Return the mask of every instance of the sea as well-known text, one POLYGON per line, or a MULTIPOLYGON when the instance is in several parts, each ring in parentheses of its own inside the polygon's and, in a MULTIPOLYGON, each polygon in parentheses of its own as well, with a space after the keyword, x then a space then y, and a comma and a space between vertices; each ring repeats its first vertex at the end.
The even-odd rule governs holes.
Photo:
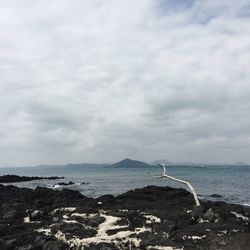
MULTIPOLYGON (((127 191, 151 185, 162 186, 168 186, 178 188, 188 188, 183 184, 172 181, 166 178, 162 179, 155 179, 147 173, 150 172, 155 175, 162 175, 162 168, 154 166, 146 168, 113 168, 101 165, 81 166, 76 167, 72 166, 51 166, 29 167, 18 167, 0 168, 0 175, 11 174, 30 176, 61 176, 66 178, 58 180, 38 180, 26 182, 12 183, 10 184, 20 187, 25 187, 34 189, 38 186, 50 188, 57 190, 64 188, 68 188, 80 191, 85 196, 95 198, 105 194, 118 195, 127 191), (71 182, 75 184, 68 186, 57 185, 59 182, 71 182)), ((222 201, 250 206, 250 166, 215 166, 196 166, 170 166, 166 168, 169 175, 191 182, 194 188, 201 199, 217 200, 222 201), (211 194, 218 194, 223 197, 218 198, 212 198, 211 194)))

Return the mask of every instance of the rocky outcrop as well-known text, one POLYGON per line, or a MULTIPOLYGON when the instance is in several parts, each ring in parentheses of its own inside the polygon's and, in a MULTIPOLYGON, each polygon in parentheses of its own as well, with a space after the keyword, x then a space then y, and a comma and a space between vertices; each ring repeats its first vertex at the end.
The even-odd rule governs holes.
POLYGON ((86 197, 76 191, 65 189, 61 191, 38 187, 34 190, 9 186, 0 185, 0 249, 15 249, 19 250, 34 249, 92 249, 96 250, 129 249, 138 250, 173 249, 239 249, 244 250, 250 249, 250 228, 249 224, 250 214, 250 208, 222 202, 202 201, 200 207, 194 206, 192 194, 183 189, 175 189, 168 187, 149 186, 141 189, 132 190, 119 196, 105 195, 95 199, 86 197))
POLYGON ((65 177, 59 177, 55 176, 49 177, 40 177, 36 176, 30 177, 26 176, 10 175, 2 175, 4 176, 0 176, 0 183, 6 183, 23 182, 35 180, 39 180, 43 179, 52 180, 62 179, 65 177))

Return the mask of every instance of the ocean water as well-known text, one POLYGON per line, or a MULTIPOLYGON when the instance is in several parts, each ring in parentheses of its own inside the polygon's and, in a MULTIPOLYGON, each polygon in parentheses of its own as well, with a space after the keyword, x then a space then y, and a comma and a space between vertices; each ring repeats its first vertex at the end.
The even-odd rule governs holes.
MULTIPOLYGON (((15 183, 12 184, 21 187, 34 188, 38 186, 42 186, 51 188, 60 189, 56 184, 59 182, 67 182, 71 181, 76 184, 65 187, 80 191, 84 195, 90 197, 97 197, 101 195, 108 194, 117 195, 132 189, 139 188, 150 185, 166 186, 187 188, 185 185, 166 179, 157 180, 148 175, 148 171, 156 175, 161 175, 163 170, 159 167, 151 167, 147 169, 141 168, 131 169, 122 168, 116 169, 102 166, 84 167, 47 166, 49 167, 30 167, 8 168, 0 168, 0 175, 7 174, 14 174, 32 176, 62 176, 66 179, 58 180, 43 180, 15 183)), ((250 167, 242 166, 206 166, 203 168, 195 166, 169 166, 167 169, 169 175, 186 180, 191 182, 196 191, 202 199, 221 200, 232 203, 244 204, 250 206, 250 167), (222 198, 216 199, 211 198, 210 195, 215 193, 223 196, 222 198)))

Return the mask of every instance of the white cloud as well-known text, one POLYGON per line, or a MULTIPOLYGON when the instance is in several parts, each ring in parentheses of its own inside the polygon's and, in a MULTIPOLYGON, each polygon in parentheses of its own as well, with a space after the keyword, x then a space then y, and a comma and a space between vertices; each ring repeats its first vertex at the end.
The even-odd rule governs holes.
POLYGON ((19 2, 0 1, 0 94, 0 115, 1 119, 0 134, 1 165, 16 165, 46 163, 60 163, 90 161, 98 162, 113 161, 126 157, 149 160, 165 157, 171 160, 235 161, 239 159, 250 162, 247 152, 250 146, 249 117, 250 72, 248 68, 250 61, 250 20, 248 16, 249 1, 183 1, 144 0, 132 1, 115 0, 101 1, 97 0, 85 1, 33 1, 19 2))

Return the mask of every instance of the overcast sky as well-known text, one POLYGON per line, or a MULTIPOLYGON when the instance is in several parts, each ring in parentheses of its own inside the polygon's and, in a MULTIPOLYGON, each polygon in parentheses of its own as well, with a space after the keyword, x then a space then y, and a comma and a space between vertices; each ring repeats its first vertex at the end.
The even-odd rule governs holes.
POLYGON ((44 0, 4 1, 0 0, 0 161, 0 166, 15 165, 53 164, 85 162, 113 162, 128 157, 140 160, 151 161, 163 158, 172 161, 234 162, 240 160, 250 162, 250 0, 77 0, 44 0))

